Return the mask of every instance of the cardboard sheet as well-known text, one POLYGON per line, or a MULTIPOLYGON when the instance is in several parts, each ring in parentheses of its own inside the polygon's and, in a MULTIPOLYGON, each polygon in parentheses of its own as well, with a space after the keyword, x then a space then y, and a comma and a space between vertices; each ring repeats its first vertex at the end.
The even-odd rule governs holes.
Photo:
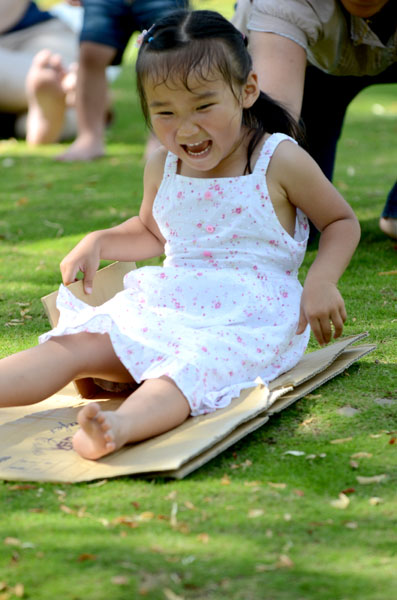
MULTIPOLYGON (((351 346, 368 335, 364 333, 343 338, 325 348, 306 354, 298 365, 272 382, 268 388, 259 382, 256 387, 245 391, 227 407, 212 414, 188 419, 185 423, 173 430, 150 440, 126 447, 113 454, 96 461, 83 460, 72 450, 72 437, 77 428, 76 418, 78 411, 87 400, 81 396, 85 389, 89 397, 102 397, 103 407, 107 411, 116 408, 122 400, 98 390, 91 379, 77 382, 76 388, 69 386, 44 402, 32 406, 2 409, 0 413, 0 478, 8 480, 30 481, 77 482, 133 474, 181 478, 198 468, 259 427, 263 426, 273 414, 282 410, 340 373, 376 347, 368 344, 351 346)), ((118 263, 98 272, 95 281, 95 295, 88 297, 92 304, 103 302, 121 288, 123 275, 131 268, 131 264, 118 263)), ((55 294, 43 299, 52 324, 56 324, 55 294)), ((72 291, 82 299, 87 301, 80 282, 71 285, 72 291)))

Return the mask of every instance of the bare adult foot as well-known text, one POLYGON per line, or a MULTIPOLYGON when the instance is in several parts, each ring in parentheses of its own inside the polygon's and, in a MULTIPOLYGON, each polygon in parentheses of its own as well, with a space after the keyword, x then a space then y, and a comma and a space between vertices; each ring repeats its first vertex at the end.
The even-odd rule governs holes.
POLYGON ((62 65, 60 56, 45 49, 39 52, 34 58, 26 79, 26 88, 28 100, 28 109, 26 129, 26 139, 29 144, 34 145, 52 143, 58 140, 62 129, 66 105, 65 98, 65 93, 62 87, 62 80, 65 75, 65 71, 62 65))
POLYGON ((103 139, 96 139, 91 136, 79 135, 66 152, 56 157, 56 161, 67 162, 90 161, 102 157, 105 153, 103 139))
POLYGON ((379 222, 379 226, 382 231, 387 235, 393 239, 397 240, 397 218, 388 217, 388 218, 384 217, 381 217, 379 222))
POLYGON ((120 416, 112 411, 102 411, 98 403, 93 402, 83 407, 78 414, 78 421, 80 428, 73 437, 73 446, 76 452, 84 458, 94 460, 113 452, 126 443, 122 441, 120 416))

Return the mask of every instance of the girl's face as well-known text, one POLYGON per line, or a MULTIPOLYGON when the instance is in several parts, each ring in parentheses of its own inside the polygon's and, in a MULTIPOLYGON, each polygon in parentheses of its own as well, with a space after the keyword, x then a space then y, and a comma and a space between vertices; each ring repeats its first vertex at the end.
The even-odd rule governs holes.
POLYGON ((170 81, 157 84, 149 79, 145 84, 145 90, 153 131, 163 145, 182 160, 184 173, 202 178, 210 173, 214 176, 222 173, 234 168, 243 170, 246 162, 246 147, 241 144, 244 134, 242 123, 242 109, 253 105, 259 94, 256 74, 251 72, 237 99, 229 85, 222 79, 220 75, 209 81, 204 81, 193 75, 188 80, 188 90, 182 82, 170 81))

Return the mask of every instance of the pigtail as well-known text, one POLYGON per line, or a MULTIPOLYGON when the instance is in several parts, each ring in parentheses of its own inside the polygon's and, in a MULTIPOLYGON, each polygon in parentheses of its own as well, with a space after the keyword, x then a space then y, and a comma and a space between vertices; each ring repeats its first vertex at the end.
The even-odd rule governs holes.
POLYGON ((286 134, 295 139, 300 145, 305 146, 305 139, 304 130, 283 105, 275 100, 265 93, 261 91, 257 101, 249 108, 243 110, 243 123, 253 132, 247 148, 247 163, 245 172, 251 173, 251 159, 255 149, 265 134, 268 133, 272 134, 277 132, 286 134))

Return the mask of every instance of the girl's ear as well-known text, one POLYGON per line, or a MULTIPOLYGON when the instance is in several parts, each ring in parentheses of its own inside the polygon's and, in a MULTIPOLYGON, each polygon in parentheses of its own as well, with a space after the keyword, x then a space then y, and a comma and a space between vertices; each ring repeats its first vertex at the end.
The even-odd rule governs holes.
POLYGON ((258 98, 260 93, 260 89, 258 83, 258 77, 255 71, 251 71, 248 76, 246 83, 243 87, 242 94, 242 108, 249 108, 255 103, 258 98))

